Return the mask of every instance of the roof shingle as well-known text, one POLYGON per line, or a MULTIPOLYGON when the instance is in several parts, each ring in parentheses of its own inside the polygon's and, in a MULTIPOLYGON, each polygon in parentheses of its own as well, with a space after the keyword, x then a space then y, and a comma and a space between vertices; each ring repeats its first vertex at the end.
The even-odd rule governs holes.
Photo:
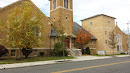
MULTIPOLYGON (((73 22, 73 31, 75 36, 76 36, 77 32, 82 29, 84 28, 78 24, 79 23, 73 22)), ((92 41, 93 40, 97 40, 97 38, 92 35, 91 36, 92 41)), ((87 30, 86 29, 86 31, 87 31, 87 30)))

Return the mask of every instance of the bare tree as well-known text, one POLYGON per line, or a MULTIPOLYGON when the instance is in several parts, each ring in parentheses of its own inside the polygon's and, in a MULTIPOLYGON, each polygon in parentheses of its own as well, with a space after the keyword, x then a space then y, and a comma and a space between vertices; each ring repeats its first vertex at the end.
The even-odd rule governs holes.
POLYGON ((116 47, 116 42, 117 44, 116 39, 116 35, 114 30, 113 29, 110 33, 109 31, 109 37, 108 35, 109 39, 108 41, 109 47, 113 49, 113 58, 114 56, 114 50, 116 47))

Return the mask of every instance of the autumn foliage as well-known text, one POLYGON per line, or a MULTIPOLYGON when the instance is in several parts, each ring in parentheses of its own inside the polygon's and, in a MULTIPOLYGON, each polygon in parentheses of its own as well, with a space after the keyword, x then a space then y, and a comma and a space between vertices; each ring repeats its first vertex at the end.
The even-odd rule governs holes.
POLYGON ((42 20, 42 16, 39 10, 35 10, 37 11, 35 13, 29 2, 24 2, 24 3, 19 6, 20 7, 15 7, 10 10, 8 14, 7 12, 7 22, 4 22, 4 24, 1 20, 0 23, 0 29, 3 29, 0 32, 1 33, 6 35, 4 39, 3 37, 1 42, 0 40, 0 43, 2 43, 2 45, 12 48, 19 48, 17 56, 17 59, 20 59, 21 57, 21 52, 22 48, 32 48, 40 46, 40 44, 41 44, 43 40, 41 34, 45 33, 44 32, 44 29, 42 20))
POLYGON ((89 42, 91 38, 91 34, 87 31, 84 29, 82 29, 78 31, 76 41, 78 43, 81 45, 81 49, 83 49, 83 46, 89 42))

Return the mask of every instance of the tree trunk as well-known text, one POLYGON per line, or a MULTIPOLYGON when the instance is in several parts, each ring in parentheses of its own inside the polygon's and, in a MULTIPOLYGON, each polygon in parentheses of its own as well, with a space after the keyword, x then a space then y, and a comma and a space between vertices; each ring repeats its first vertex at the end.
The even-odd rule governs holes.
POLYGON ((83 44, 81 42, 81 49, 83 55, 84 53, 83 44))

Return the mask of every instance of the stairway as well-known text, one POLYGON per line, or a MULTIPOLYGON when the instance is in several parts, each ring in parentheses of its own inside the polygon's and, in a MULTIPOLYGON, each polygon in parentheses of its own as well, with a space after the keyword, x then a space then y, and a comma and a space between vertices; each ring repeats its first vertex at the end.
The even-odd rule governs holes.
POLYGON ((78 56, 82 56, 82 54, 81 49, 71 48, 72 49, 67 49, 67 50, 70 54, 70 55, 74 57, 78 56))

